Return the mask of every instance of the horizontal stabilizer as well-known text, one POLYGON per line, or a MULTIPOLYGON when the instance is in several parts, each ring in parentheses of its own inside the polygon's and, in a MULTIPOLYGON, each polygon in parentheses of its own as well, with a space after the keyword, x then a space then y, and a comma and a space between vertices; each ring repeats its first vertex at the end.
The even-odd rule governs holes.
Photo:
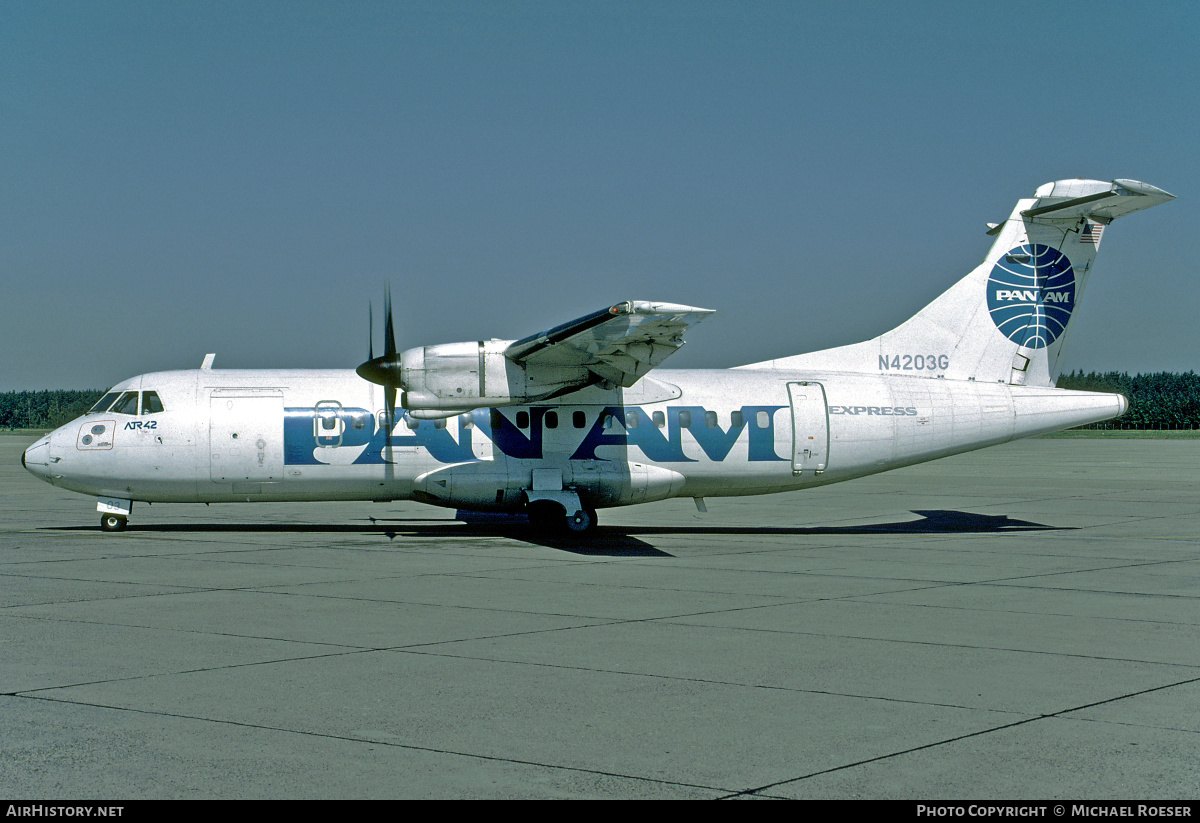
POLYGON ((1116 218, 1171 200, 1174 196, 1156 187, 1135 180, 1117 179, 1110 183, 1091 180, 1064 180, 1044 185, 1035 192, 1036 204, 1020 213, 1026 218, 1065 219, 1075 220, 1086 218, 1106 224, 1116 218))

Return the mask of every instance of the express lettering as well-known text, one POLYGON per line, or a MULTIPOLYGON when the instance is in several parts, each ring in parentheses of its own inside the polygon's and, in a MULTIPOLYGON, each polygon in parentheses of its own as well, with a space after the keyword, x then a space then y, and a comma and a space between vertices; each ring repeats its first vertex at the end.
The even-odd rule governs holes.
POLYGON ((862 406, 829 406, 829 413, 839 415, 917 416, 918 412, 915 407, 862 406))

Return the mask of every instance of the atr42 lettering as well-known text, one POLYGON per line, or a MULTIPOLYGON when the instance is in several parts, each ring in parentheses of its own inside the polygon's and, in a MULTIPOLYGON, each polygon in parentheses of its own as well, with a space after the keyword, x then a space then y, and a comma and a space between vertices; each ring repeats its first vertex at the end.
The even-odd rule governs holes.
POLYGON ((148 430, 157 428, 157 421, 130 421, 125 424, 124 429, 127 430, 148 430))
POLYGON ((887 416, 918 416, 918 410, 914 407, 857 406, 829 406, 829 413, 835 415, 865 415, 870 416, 874 415, 887 416))
POLYGON ((949 357, 945 354, 928 354, 922 355, 904 354, 902 355, 879 355, 878 366, 879 370, 916 371, 945 371, 949 366, 949 357))

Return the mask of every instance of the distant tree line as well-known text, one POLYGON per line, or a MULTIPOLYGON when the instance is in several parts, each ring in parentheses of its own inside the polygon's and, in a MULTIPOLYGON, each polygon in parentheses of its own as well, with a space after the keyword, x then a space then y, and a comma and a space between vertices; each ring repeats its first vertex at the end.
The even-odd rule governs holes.
POLYGON ((1079 427, 1093 429, 1200 429, 1200 376, 1193 371, 1182 373, 1163 372, 1131 376, 1127 373, 1109 372, 1073 372, 1059 376, 1056 384, 1059 388, 1122 394, 1130 400, 1130 409, 1120 419, 1079 427))
MULTIPOLYGON (((1124 394, 1130 401, 1130 410, 1120 419, 1106 423, 1094 424, 1082 428, 1150 429, 1200 429, 1200 376, 1196 372, 1139 374, 1131 376, 1127 373, 1073 372, 1058 377, 1057 386, 1066 389, 1124 394)), ((0 428, 55 428, 84 413, 104 394, 102 390, 47 390, 43 391, 12 391, 0 394, 0 428)))
POLYGON ((55 428, 83 414, 103 396, 103 390, 74 391, 70 390, 46 390, 42 391, 12 391, 0 394, 0 428, 55 428))

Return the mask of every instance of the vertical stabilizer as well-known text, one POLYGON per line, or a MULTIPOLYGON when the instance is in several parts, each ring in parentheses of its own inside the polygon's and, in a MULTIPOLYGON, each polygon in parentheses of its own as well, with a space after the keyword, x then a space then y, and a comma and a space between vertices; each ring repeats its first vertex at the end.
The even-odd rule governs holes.
POLYGON ((1071 319, 1079 303, 1106 227, 1116 218, 1173 199, 1167 192, 1137 181, 1119 179, 1109 183, 1092 180, 1063 180, 1039 186, 1033 198, 1020 200, 1008 219, 987 231, 996 238, 982 264, 902 325, 872 340, 848 346, 754 364, 745 368, 805 369, 916 376, 1042 386, 1053 385, 1071 319))

